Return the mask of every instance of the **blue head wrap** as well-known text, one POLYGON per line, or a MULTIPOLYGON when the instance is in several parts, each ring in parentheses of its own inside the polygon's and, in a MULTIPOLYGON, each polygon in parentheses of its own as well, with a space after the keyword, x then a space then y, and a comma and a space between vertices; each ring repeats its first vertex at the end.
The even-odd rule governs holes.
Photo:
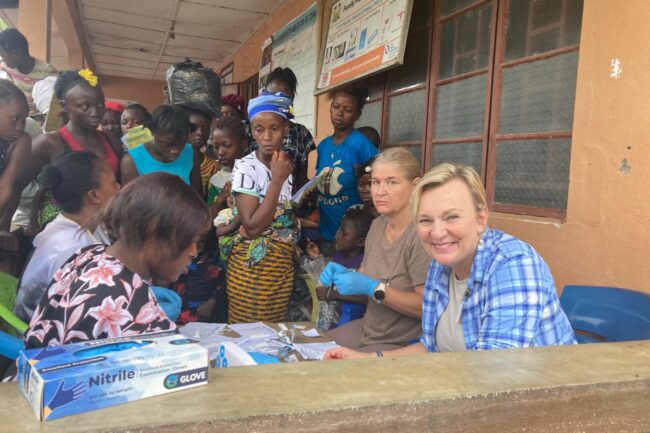
POLYGON ((282 92, 273 93, 263 90, 258 97, 251 99, 248 103, 248 114, 251 121, 258 114, 265 112, 269 112, 274 113, 283 117, 286 119, 290 119, 294 117, 293 112, 292 100, 282 92))

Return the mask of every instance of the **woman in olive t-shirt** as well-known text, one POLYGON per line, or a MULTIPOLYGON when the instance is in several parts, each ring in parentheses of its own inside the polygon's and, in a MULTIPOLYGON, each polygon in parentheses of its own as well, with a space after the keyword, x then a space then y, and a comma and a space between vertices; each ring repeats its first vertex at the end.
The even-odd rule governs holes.
POLYGON ((409 201, 411 193, 420 178, 420 164, 409 151, 399 148, 392 148, 381 153, 372 164, 372 200, 380 215, 373 223, 366 239, 364 258, 358 273, 340 269, 338 264, 330 263, 321 274, 321 281, 325 284, 333 284, 344 295, 365 295, 369 297, 368 307, 364 317, 331 331, 327 335, 339 345, 365 352, 372 352, 397 348, 407 345, 419 338, 421 331, 422 293, 430 260, 417 237, 415 227, 411 220, 409 201), (382 301, 377 301, 374 295, 379 280, 385 292, 382 301))

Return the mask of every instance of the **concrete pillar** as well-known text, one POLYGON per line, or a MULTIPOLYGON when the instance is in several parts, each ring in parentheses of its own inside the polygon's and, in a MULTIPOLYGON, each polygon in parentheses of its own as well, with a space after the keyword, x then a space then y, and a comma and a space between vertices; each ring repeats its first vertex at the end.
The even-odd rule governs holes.
POLYGON ((19 4, 18 21, 18 28, 25 36, 29 43, 30 54, 34 57, 49 62, 50 60, 50 46, 51 24, 51 0, 20 0, 19 4))

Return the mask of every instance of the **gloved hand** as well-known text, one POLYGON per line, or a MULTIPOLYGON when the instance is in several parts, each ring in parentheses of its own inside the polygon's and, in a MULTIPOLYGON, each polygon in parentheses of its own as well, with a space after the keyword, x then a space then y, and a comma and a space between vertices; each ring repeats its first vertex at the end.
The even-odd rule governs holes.
POLYGON ((349 270, 345 273, 337 273, 334 277, 334 286, 339 293, 346 296, 349 295, 365 295, 369 297, 373 297, 375 288, 379 285, 380 281, 369 277, 364 274, 349 270))
POLYGON ((357 272, 348 269, 338 264, 330 262, 325 268, 321 274, 320 279, 324 285, 329 285, 333 284, 338 292, 343 295, 364 295, 372 297, 375 289, 379 283, 379 281, 357 272))
POLYGON ((329 262, 322 271, 320 275, 320 279, 321 285, 329 286, 334 284, 334 276, 339 273, 345 273, 351 271, 343 266, 339 264, 333 262, 329 262))

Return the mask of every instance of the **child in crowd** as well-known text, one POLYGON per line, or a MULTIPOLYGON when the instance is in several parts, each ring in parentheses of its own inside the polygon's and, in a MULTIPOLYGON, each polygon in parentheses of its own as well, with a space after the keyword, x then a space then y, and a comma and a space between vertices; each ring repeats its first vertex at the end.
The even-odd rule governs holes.
POLYGON ((240 230, 233 240, 232 249, 228 252, 227 285, 229 304, 228 319, 230 323, 266 321, 277 322, 285 320, 294 280, 293 258, 297 233, 299 226, 291 207, 290 201, 292 193, 292 159, 281 150, 284 139, 288 131, 288 123, 292 113, 291 100, 283 94, 263 92, 249 102, 248 110, 254 137, 258 145, 254 152, 236 161, 233 170, 232 189, 238 214, 241 220, 240 230))
POLYGON ((128 130, 134 127, 148 124, 152 119, 152 117, 148 110, 143 106, 139 104, 129 104, 124 110, 121 115, 121 129, 122 135, 126 134, 128 130))
POLYGON ((246 116, 244 112, 244 97, 240 95, 234 94, 229 94, 222 97, 221 114, 222 117, 234 117, 238 120, 241 121, 245 120, 246 116))
POLYGON ((378 131, 374 127, 368 126, 360 126, 357 130, 361 133, 368 138, 373 145, 378 149, 380 148, 381 137, 378 131))
POLYGON ((219 241, 219 245, 223 262, 227 262, 228 258, 225 252, 230 251, 234 237, 240 226, 240 219, 237 213, 234 197, 230 193, 232 184, 228 183, 224 189, 224 193, 227 193, 227 207, 219 212, 217 216, 214 220, 214 225, 216 228, 216 236, 219 241))
POLYGON ((320 196, 319 200, 320 218, 320 250, 326 257, 333 253, 332 245, 341 221, 348 208, 361 202, 357 189, 357 183, 358 179, 355 173, 355 165, 363 164, 376 155, 378 151, 374 144, 364 135, 355 128, 355 123, 361 116, 368 94, 368 90, 354 85, 346 85, 336 89, 332 93, 332 101, 330 107, 330 117, 334 130, 334 134, 324 139, 319 145, 317 151, 316 173, 324 178, 319 185, 320 196))
MULTIPOLYGON (((335 245, 336 251, 332 257, 332 262, 337 263, 349 269, 356 270, 361 266, 364 255, 365 240, 373 220, 370 214, 361 209, 348 209, 335 236, 335 245)), ((339 320, 336 326, 340 326, 346 323, 363 317, 365 313, 368 297, 356 295, 350 296, 345 296, 326 286, 316 287, 317 298, 321 301, 334 301, 338 303, 337 308, 339 315, 339 320)))
POLYGON ((225 280, 225 269, 220 263, 218 255, 218 248, 214 234, 211 230, 203 239, 200 253, 190 264, 186 272, 171 286, 182 299, 182 305, 180 314, 177 320, 177 324, 182 325, 196 321, 212 323, 223 323, 227 321, 227 302, 225 280))
POLYGON ((362 209, 370 214, 374 218, 380 216, 375 207, 372 199, 371 190, 372 183, 371 168, 375 158, 371 158, 367 163, 356 167, 358 180, 357 189, 363 204, 353 206, 352 208, 362 209))
POLYGON ((207 196, 207 203, 211 209, 212 215, 215 216, 223 209, 227 207, 226 201, 231 191, 224 192, 225 185, 232 181, 232 169, 236 159, 241 158, 244 154, 247 144, 245 127, 243 123, 235 117, 231 116, 224 116, 218 120, 216 125, 212 132, 212 140, 218 159, 219 169, 210 179, 207 196))
POLYGON ((26 119, 29 113, 29 107, 24 93, 15 85, 11 81, 2 79, 0 83, 0 221, 0 250, 17 250, 19 239, 9 233, 11 218, 19 202, 21 192, 29 180, 22 182, 19 175, 30 157, 31 137, 24 132, 26 119))
POLYGON ((122 158, 121 165, 122 183, 126 184, 136 177, 155 172, 165 172, 179 176, 184 182, 190 185, 202 196, 202 189, 200 171, 201 157, 200 152, 195 152, 191 144, 187 143, 191 128, 189 116, 180 106, 164 105, 157 108, 154 112, 150 128, 153 135, 153 140, 131 149, 122 158))
POLYGON ((124 105, 113 101, 107 101, 105 104, 105 111, 101 121, 101 130, 111 137, 113 141, 118 141, 121 136, 121 116, 125 108, 124 105))
POLYGON ((210 137, 210 126, 212 121, 212 117, 204 111, 196 108, 190 104, 182 106, 188 113, 192 129, 189 138, 189 142, 193 147, 195 153, 198 153, 201 160, 200 167, 200 171, 203 195, 206 196, 210 178, 216 173, 219 167, 217 161, 206 154, 206 149, 208 141, 210 137))

